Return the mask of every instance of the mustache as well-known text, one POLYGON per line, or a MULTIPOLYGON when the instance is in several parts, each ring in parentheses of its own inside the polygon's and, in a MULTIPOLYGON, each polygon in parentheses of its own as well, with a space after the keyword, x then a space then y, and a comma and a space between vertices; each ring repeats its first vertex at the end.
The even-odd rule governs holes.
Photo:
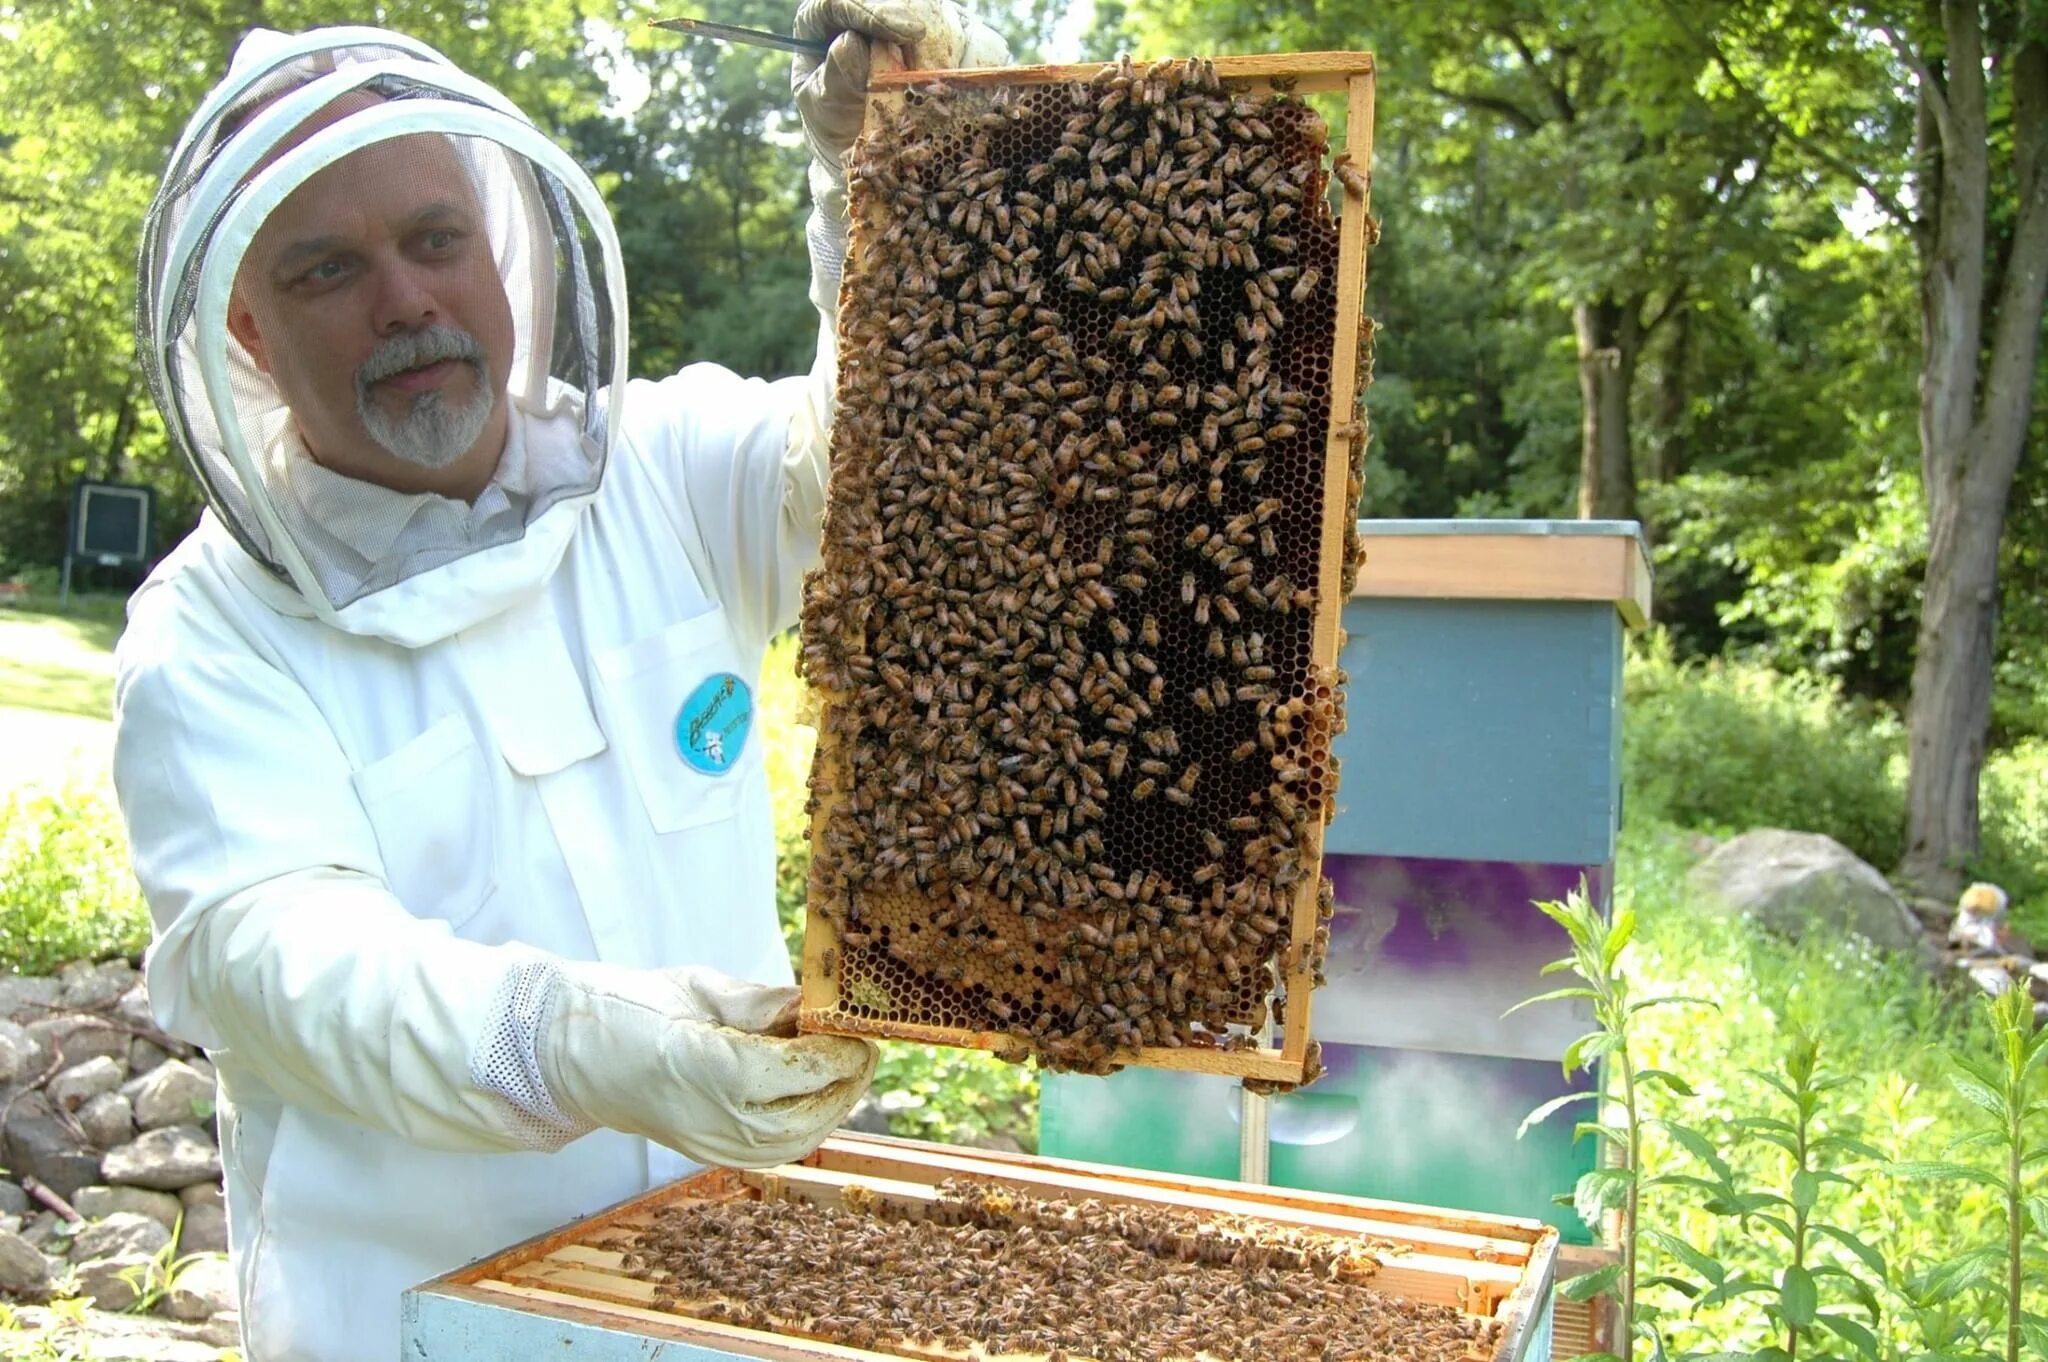
POLYGON ((387 338, 358 368, 355 377, 359 396, 366 397, 372 385, 401 372, 444 360, 468 362, 480 372, 484 371, 486 358, 482 346, 467 331, 455 326, 436 323, 387 338))

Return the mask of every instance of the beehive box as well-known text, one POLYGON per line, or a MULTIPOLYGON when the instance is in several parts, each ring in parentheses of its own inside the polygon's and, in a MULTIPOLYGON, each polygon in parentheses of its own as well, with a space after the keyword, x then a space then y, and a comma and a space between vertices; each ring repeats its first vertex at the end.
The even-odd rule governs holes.
POLYGON ((1547 1358, 1556 1233, 1535 1222, 844 1134, 801 1162, 756 1173, 713 1169, 420 1286, 403 1300, 403 1354, 416 1362, 541 1356, 575 1362, 723 1357, 823 1359, 1138 1358, 1397 1358, 1428 1362, 1541 1362, 1547 1358))
POLYGON ((986 1048, 1098 1073, 1134 1061, 1291 1085, 1315 1074, 1308 1010, 1331 912, 1319 854, 1337 783, 1330 739, 1342 727, 1339 620, 1355 558, 1351 514, 1359 495, 1361 343, 1373 63, 1364 53, 883 76, 852 166, 855 230, 841 298, 841 377, 822 565, 806 582, 802 667, 820 702, 802 1016, 805 1027, 986 1048), (1348 100, 1347 149, 1332 162, 1322 121, 1299 94, 1341 89, 1348 100), (1333 219, 1327 189, 1334 174, 1345 210, 1333 219), (1255 1039, 1277 1020, 1278 1050, 1255 1039))

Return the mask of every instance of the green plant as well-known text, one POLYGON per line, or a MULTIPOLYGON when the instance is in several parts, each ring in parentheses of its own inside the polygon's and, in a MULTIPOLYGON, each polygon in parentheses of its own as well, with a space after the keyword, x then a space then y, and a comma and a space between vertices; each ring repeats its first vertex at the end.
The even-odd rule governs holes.
POLYGON ((49 1319, 41 1328, 33 1328, 19 1310, 0 1301, 0 1353, 17 1362, 92 1362, 96 1356, 87 1319, 88 1303, 83 1300, 60 1298, 52 1300, 46 1308, 49 1319))
POLYGON ((27 974, 46 974, 65 962, 139 952, 149 939, 149 919, 130 868, 125 835, 111 800, 102 792, 77 782, 57 791, 19 790, 0 805, 0 966, 27 974))
POLYGON ((1674 1277, 1673 1284, 1695 1298, 1695 1309, 1752 1295, 1763 1296, 1762 1312, 1784 1342, 1757 1350, 1757 1359, 1795 1359, 1825 1331, 1876 1362, 1882 1310, 1873 1286, 1848 1265, 1818 1261, 1815 1248, 1823 1238, 1846 1248, 1879 1283, 1888 1276, 1884 1255, 1851 1230, 1817 1216, 1826 1189, 1853 1185, 1849 1177, 1829 1166, 1837 1157, 1883 1163, 1884 1155, 1862 1139, 1826 1129, 1821 1099, 1854 1080, 1820 1068, 1821 1043, 1810 1029, 1796 1024, 1789 1027, 1780 1072, 1751 1071, 1751 1076, 1788 1104, 1783 1113, 1749 1114, 1728 1123, 1732 1142, 1756 1142, 1780 1152, 1780 1177, 1764 1185, 1739 1177, 1714 1145, 1696 1130, 1673 1123, 1666 1128, 1713 1173, 1709 1178, 1667 1174, 1660 1183, 1691 1186, 1704 1193, 1704 1208, 1713 1215, 1734 1218, 1746 1232, 1761 1224, 1780 1240, 1786 1260, 1774 1277, 1731 1269, 1715 1257, 1664 1237, 1658 1242, 1705 1279, 1696 1289, 1674 1277), (1823 1284, 1839 1284, 1869 1315, 1868 1325, 1846 1313, 1821 1311, 1823 1284))
POLYGON ((983 1052, 884 1041, 874 1083, 876 1093, 896 1095, 886 1104, 892 1134, 956 1144, 977 1142, 1004 1135, 1028 1150, 1036 1147, 1037 1072, 983 1052))
POLYGON ((1729 660, 1682 664, 1674 660, 1668 640, 1659 635, 1632 649, 1625 672, 1629 716, 1624 735, 1624 775, 1631 815, 1705 831, 1739 831, 1768 826, 1826 833, 1878 867, 1894 865, 1901 849, 1903 733, 1895 718, 1878 709, 1846 700, 1834 684, 1808 675, 1785 675, 1761 663, 1729 660))
MULTIPOLYGON (((1644 1122, 1639 1099, 1641 1088, 1658 1085, 1688 1096, 1692 1090, 1678 1076, 1666 1070, 1639 1067, 1630 1043, 1635 1020, 1642 1012, 1688 1000, 1673 996, 1636 999, 1620 963, 1637 926, 1633 907, 1619 906, 1610 919, 1585 894, 1582 887, 1563 902, 1537 902, 1536 907, 1568 932, 1573 953, 1543 966, 1545 976, 1569 970, 1583 982, 1541 994, 1511 1008, 1509 1012, 1547 1001, 1582 1000, 1590 1003, 1596 1027, 1570 1044, 1562 1060, 1566 1076, 1582 1070, 1594 1076, 1602 1059, 1610 1061, 1623 1123, 1618 1126, 1599 1117, 1576 1124, 1575 1138, 1593 1136, 1607 1141, 1616 1157, 1614 1166, 1598 1167, 1580 1177, 1572 1194, 1557 1199, 1574 1206, 1581 1219, 1595 1227, 1608 1212, 1620 1210, 1620 1262, 1565 1281, 1558 1289, 1567 1299, 1582 1300, 1620 1288, 1622 1345, 1633 1358, 1635 1338, 1646 1337, 1662 1352, 1651 1319, 1638 1320, 1639 1247, 1641 1231, 1641 1193, 1646 1184, 1640 1174, 1644 1122)), ((1575 1102, 1603 1099, 1598 1087, 1556 1098, 1533 1110, 1517 1132, 1518 1138, 1534 1125, 1575 1102)))
POLYGON ((148 1314, 177 1288, 178 1282, 198 1262, 221 1255, 199 1251, 177 1257, 176 1247, 182 1232, 183 1216, 181 1212, 173 1227, 170 1239, 144 1263, 135 1264, 117 1274, 136 1294, 124 1312, 131 1314, 148 1314))
POLYGON ((2003 1358, 2014 1362, 2025 1354, 2048 1358, 2048 1316, 2027 1309, 2025 1284, 2048 1276, 2048 1252, 2027 1238, 2029 1224, 2038 1235, 2048 1236, 2048 1191, 2035 1190, 2048 1162, 2048 1098, 2036 1093, 2038 1074, 2048 1057, 2048 1030, 2036 1031, 2031 995, 2017 985, 1986 1002, 1997 1049, 1990 1063, 1952 1050, 1947 1056, 1950 1083, 1975 1109, 1991 1118, 1990 1122, 1951 1141, 1944 1160, 1899 1162, 1893 1169, 1902 1176, 1974 1184, 1990 1190, 2002 1200, 2004 1232, 1999 1241, 1980 1244, 1937 1265, 1926 1275, 1926 1295, 1936 1297, 1972 1293, 1995 1298, 1995 1308, 2005 1321, 2003 1358), (1954 1154, 1990 1149, 1999 1157, 1995 1170, 1955 1160, 1954 1154))

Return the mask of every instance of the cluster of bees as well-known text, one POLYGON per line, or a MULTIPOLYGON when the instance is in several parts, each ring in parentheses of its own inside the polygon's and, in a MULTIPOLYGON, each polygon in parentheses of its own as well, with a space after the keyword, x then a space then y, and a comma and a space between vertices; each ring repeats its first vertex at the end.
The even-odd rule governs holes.
POLYGON ((1128 1362, 1198 1357, 1223 1362, 1328 1362, 1352 1358, 1448 1362, 1493 1354, 1501 1325, 1445 1306, 1397 1300, 1366 1284, 1376 1264, 1369 1245, 1339 1236, 1287 1231, 1249 1221, 1218 1225, 1187 1211, 1045 1199, 971 1180, 955 1180, 916 1217, 881 1197, 851 1198, 843 1209, 790 1202, 700 1202, 659 1211, 652 1226, 634 1233, 625 1255, 625 1269, 656 1287, 656 1305, 694 1316, 879 1351, 960 1351, 1128 1362))
MULTIPOLYGON (((1296 909, 1317 903, 1320 841, 1337 785, 1328 742, 1342 724, 1342 674, 1312 656, 1322 599, 1329 448, 1337 235, 1327 202, 1324 125, 1298 98, 1232 92, 1202 61, 1107 67, 1093 82, 1008 88, 996 96, 924 87, 861 142, 850 170, 856 235, 841 298, 841 376, 822 564, 805 582, 801 667, 821 698, 821 746, 812 777, 812 905, 833 927, 838 1020, 992 1032, 1051 1067, 1106 1071, 1133 1047, 1250 1046, 1278 977, 1319 975, 1331 904, 1325 891, 1313 936, 1296 909)), ((1363 431, 1349 419, 1352 503, 1363 431)))

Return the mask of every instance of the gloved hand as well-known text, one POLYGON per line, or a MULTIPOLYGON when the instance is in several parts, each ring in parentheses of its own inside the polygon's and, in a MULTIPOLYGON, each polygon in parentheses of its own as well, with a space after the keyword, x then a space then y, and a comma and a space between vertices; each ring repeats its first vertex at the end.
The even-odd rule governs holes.
POLYGON ((542 1080, 554 1102, 569 1117, 649 1138, 704 1164, 758 1168, 804 1156, 828 1135, 867 1090, 878 1055, 872 1043, 849 1038, 794 1034, 797 990, 755 985, 703 968, 640 970, 593 964, 566 964, 540 1026, 536 1052, 542 1080))
POLYGON ((813 159, 809 175, 815 210, 808 232, 813 259, 813 300, 828 317, 835 305, 847 234, 847 183, 845 157, 861 130, 875 42, 895 44, 906 67, 924 69, 1001 65, 1010 59, 1002 37, 947 0, 803 0, 793 22, 794 37, 831 41, 830 53, 822 60, 802 54, 793 60, 792 85, 813 159))

